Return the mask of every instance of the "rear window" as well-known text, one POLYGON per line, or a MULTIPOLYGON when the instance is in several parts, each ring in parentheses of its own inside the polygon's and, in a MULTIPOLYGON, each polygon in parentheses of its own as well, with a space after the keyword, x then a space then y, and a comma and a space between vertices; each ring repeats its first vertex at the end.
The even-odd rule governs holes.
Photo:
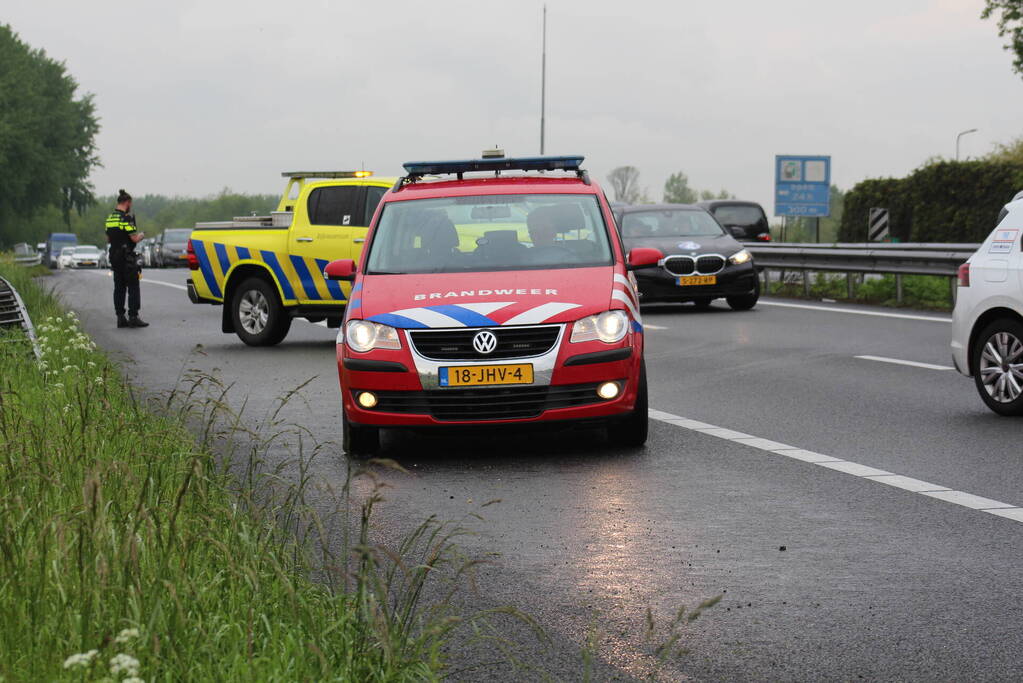
POLYGON ((726 205, 713 208, 712 212, 717 219, 722 225, 729 226, 741 226, 743 227, 755 225, 761 223, 766 226, 767 222, 766 216, 763 211, 759 206, 746 205, 726 205))
POLYGON ((164 236, 164 242, 187 242, 191 234, 191 229, 173 229, 165 231, 164 236))
POLYGON ((596 196, 589 194, 521 194, 512 195, 468 196, 395 201, 385 204, 371 244, 368 265, 368 273, 441 273, 563 268, 608 265, 613 261, 607 228, 596 196))

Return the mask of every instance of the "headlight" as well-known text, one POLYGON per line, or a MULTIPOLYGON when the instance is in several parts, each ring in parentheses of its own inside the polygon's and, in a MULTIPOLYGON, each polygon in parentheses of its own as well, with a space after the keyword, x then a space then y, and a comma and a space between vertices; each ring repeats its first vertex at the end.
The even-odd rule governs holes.
POLYGON ((752 259, 751 253, 746 249, 741 249, 741 250, 730 256, 728 260, 735 265, 739 265, 748 262, 752 259))
POLYGON ((363 320, 353 320, 348 323, 345 329, 345 342, 353 350, 357 352, 365 352, 375 349, 401 349, 400 341, 396 328, 363 320))
POLYGON ((607 343, 617 342, 624 338, 629 326, 629 317, 623 310, 610 310, 602 313, 584 318, 574 323, 571 338, 571 343, 598 340, 607 343))

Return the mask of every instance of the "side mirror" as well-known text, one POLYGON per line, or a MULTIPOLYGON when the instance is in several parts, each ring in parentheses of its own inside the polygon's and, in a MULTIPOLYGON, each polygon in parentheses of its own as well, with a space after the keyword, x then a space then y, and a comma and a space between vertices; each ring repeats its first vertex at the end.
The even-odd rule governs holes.
POLYGON ((356 275, 357 267, 353 259, 342 259, 331 262, 324 268, 324 277, 329 280, 336 281, 353 281, 356 275))
POLYGON ((627 270, 631 271, 639 269, 657 267, 660 261, 664 256, 660 250, 648 247, 638 247, 629 251, 626 261, 627 270))

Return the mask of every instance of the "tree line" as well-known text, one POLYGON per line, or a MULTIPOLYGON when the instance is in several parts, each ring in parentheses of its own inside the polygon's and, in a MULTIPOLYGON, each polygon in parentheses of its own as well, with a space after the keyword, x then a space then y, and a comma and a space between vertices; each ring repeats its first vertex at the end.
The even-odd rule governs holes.
MULTIPOLYGON (((646 189, 641 187, 639 182, 640 172, 635 166, 626 165, 617 167, 608 174, 608 179, 615 201, 631 204, 653 203, 646 189)), ((698 190, 690 186, 688 177, 684 172, 679 171, 670 175, 664 185, 662 203, 691 204, 702 200, 723 199, 735 199, 734 195, 724 189, 716 193, 709 190, 698 190)))

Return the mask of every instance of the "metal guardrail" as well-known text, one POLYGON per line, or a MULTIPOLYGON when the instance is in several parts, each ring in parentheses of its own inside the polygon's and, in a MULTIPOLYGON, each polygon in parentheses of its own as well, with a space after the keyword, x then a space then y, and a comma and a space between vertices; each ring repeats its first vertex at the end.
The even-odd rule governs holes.
POLYGON ((19 243, 14 246, 14 260, 16 264, 29 267, 33 266, 40 265, 42 258, 38 251, 33 246, 26 243, 19 243))
POLYGON ((896 299, 901 303, 903 299, 902 275, 925 275, 950 277, 950 296, 953 302, 955 298, 957 269, 981 246, 978 244, 942 243, 855 243, 814 244, 794 243, 758 243, 745 245, 753 255, 756 265, 764 274, 765 279, 769 277, 768 270, 801 271, 805 294, 809 294, 810 284, 806 273, 814 271, 841 272, 846 273, 849 298, 853 296, 853 273, 894 274, 896 281, 896 299))
MULTIPOLYGON (((12 285, 5 279, 0 276, 0 329, 17 327, 21 329, 31 344, 37 359, 41 357, 37 339, 31 320, 22 300, 12 285)), ((13 341, 21 341, 17 339, 13 341)))

